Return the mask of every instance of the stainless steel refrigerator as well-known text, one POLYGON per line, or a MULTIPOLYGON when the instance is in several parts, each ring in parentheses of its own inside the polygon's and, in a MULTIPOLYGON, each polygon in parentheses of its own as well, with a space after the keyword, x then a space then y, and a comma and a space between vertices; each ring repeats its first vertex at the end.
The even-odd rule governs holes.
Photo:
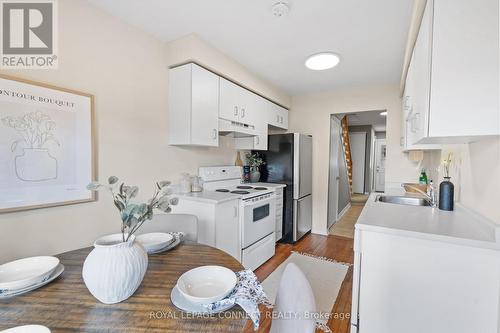
POLYGON ((283 221, 283 233, 282 242, 294 243, 306 234, 311 231, 312 221, 312 137, 307 135, 296 133, 288 133, 282 134, 269 135, 268 140, 268 150, 257 152, 263 157, 265 164, 261 169, 261 181, 273 183, 283 183, 287 185, 284 190, 283 221))

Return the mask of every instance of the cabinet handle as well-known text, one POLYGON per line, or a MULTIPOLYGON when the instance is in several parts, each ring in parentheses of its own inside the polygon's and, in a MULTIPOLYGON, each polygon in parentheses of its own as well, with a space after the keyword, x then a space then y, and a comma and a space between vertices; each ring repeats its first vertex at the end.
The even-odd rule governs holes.
POLYGON ((256 138, 257 143, 256 141, 257 146, 258 145, 260 144, 260 138, 258 135, 256 138))
POLYGON ((405 96, 404 99, 404 104, 403 102, 405 110, 408 110, 409 108, 409 102, 410 96, 405 96))
POLYGON ((212 132, 212 138, 215 140, 217 137, 217 129, 213 129, 212 132))
POLYGON ((280 117, 281 116, 277 115, 277 123, 280 123, 280 117))
POLYGON ((245 116, 245 110, 243 107, 241 110, 241 117, 244 118, 245 116))
POLYGON ((284 119, 281 115, 280 119, 280 123, 283 124, 283 119, 284 119))
POLYGON ((238 108, 236 105, 234 108, 234 116, 238 116, 238 108))
POLYGON ((234 206, 233 209, 234 207, 234 216, 235 218, 238 217, 238 207, 234 206))

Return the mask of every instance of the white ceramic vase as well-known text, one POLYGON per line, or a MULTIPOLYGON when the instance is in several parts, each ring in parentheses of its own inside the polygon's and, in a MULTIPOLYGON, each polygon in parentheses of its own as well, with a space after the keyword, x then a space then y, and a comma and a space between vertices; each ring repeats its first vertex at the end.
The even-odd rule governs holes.
POLYGON ((260 173, 259 169, 256 167, 252 167, 251 169, 250 178, 250 182, 255 183, 259 182, 261 174, 260 173))
POLYGON ((122 234, 114 234, 99 238, 94 244, 94 248, 89 254, 84 262, 82 274, 86 285, 91 294, 101 302, 107 304, 111 304, 118 303, 129 298, 137 289, 140 285, 144 277, 148 264, 148 258, 147 253, 141 244, 135 241, 135 237, 133 234, 126 243, 122 241, 122 234))

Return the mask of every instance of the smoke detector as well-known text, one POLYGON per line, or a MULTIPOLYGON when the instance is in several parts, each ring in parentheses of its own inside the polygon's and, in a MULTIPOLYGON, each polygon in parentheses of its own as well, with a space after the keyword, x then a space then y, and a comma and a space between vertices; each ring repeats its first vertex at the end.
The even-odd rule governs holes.
POLYGON ((283 17, 287 15, 290 9, 289 4, 287 1, 276 1, 272 7, 272 12, 275 17, 279 18, 283 17))

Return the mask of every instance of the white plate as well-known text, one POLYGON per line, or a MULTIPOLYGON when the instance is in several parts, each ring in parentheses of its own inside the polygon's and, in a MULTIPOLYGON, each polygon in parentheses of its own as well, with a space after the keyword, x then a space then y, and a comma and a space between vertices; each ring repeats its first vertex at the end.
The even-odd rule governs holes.
POLYGON ((64 265, 60 264, 59 264, 49 277, 46 280, 34 285, 21 289, 6 292, 2 290, 0 290, 0 299, 12 297, 21 295, 23 294, 39 288, 51 282, 55 279, 61 275, 64 270, 64 265))
POLYGON ((176 286, 172 290, 171 294, 171 298, 172 304, 180 310, 188 313, 199 314, 214 314, 222 312, 231 309, 234 305, 230 304, 220 308, 215 311, 210 311, 202 305, 193 303, 188 300, 184 297, 176 286))
POLYGON ((149 233, 143 234, 136 236, 136 240, 145 248, 148 253, 157 251, 164 248, 172 243, 175 239, 171 234, 165 233, 157 232, 155 233, 149 233))
POLYGON ((21 259, 0 265, 0 290, 9 291, 28 287, 39 283, 48 278, 50 275, 59 264, 59 259, 51 256, 39 256, 37 257, 32 257, 21 259))
POLYGON ((237 281, 237 275, 231 270, 222 266, 215 266, 203 266, 192 269, 182 274, 177 281, 177 286, 181 294, 188 300, 193 303, 200 304, 209 304, 220 300, 227 296, 235 288, 237 281))
POLYGON ((156 254, 164 252, 170 250, 174 248, 181 243, 182 239, 183 238, 173 235, 174 239, 174 241, 170 244, 163 248, 156 251, 148 252, 148 254, 156 254))
POLYGON ((19 326, 8 329, 1 331, 0 332, 1 333, 50 333, 51 331, 47 327, 39 325, 22 325, 24 326, 19 326))

